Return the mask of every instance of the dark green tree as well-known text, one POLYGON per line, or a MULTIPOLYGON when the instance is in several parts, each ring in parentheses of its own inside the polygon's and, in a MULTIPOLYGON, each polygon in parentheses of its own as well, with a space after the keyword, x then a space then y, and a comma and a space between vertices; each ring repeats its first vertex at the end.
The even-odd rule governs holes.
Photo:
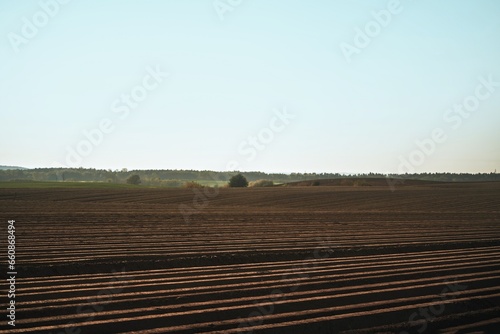
POLYGON ((139 185, 141 182, 140 176, 136 174, 134 174, 127 178, 126 182, 129 184, 135 185, 139 185))
POLYGON ((240 173, 230 178, 229 183, 229 187, 246 187, 248 186, 248 182, 246 178, 240 173))

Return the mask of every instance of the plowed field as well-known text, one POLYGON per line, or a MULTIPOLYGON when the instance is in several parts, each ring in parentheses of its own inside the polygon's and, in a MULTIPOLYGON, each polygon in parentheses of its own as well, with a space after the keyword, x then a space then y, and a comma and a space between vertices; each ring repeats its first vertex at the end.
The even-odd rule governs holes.
MULTIPOLYGON (((4 311, 0 333, 349 333, 500 333, 500 183, 437 183, 398 186, 394 192, 383 186, 357 187, 334 186, 221 189, 218 194, 182 189, 0 189, 0 207, 3 221, 16 219, 16 327, 8 326, 4 311)), ((0 247, 7 253, 7 223, 0 247)), ((2 260, 3 271, 7 272, 6 260, 2 260)), ((6 287, 2 305, 7 305, 6 287)))

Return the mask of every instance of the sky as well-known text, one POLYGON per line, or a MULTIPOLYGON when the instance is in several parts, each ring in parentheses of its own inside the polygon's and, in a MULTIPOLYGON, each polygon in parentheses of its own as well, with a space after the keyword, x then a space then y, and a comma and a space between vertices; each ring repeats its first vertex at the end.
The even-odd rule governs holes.
POLYGON ((86 167, 102 169, 185 169, 230 171, 367 173, 444 172, 492 172, 500 168, 500 2, 495 0, 392 0, 388 1, 274 0, 150 0, 146 1, 50 0, 33 1, 0 0, 0 164, 28 167, 86 167))

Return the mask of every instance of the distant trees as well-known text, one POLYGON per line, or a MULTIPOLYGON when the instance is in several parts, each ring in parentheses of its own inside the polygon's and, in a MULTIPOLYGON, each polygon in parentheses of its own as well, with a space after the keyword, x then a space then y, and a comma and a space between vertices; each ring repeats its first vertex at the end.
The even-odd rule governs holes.
MULTIPOLYGON (((204 185, 227 182, 238 171, 226 171, 220 172, 188 170, 110 170, 103 170, 87 168, 59 168, 13 169, 3 169, 0 165, 0 181, 54 181, 77 182, 81 181, 90 182, 101 182, 126 183, 129 177, 136 174, 140 176, 141 185, 165 187, 182 187, 186 182, 194 181, 204 185)), ((500 173, 460 174, 450 173, 391 174, 389 175, 376 173, 360 174, 314 173, 293 173, 289 174, 254 172, 249 171, 244 173, 246 180, 256 182, 260 180, 273 180, 275 184, 279 184, 291 182, 321 180, 341 179, 352 180, 358 178, 410 179, 434 181, 461 182, 500 181, 500 173)))
POLYGON ((139 175, 135 174, 127 178, 126 182, 128 183, 126 184, 139 185, 141 182, 141 180, 139 175))
POLYGON ((248 186, 248 182, 246 178, 240 173, 230 178, 229 183, 229 187, 246 187, 248 186))

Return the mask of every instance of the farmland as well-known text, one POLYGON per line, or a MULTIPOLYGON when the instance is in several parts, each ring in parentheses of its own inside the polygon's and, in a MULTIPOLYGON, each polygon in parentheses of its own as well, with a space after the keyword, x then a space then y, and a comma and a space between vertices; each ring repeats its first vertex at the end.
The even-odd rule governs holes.
MULTIPOLYGON (((16 328, 7 327, 4 315, 0 333, 370 333, 454 333, 473 332, 493 333, 500 323, 500 182, 468 183, 427 183, 400 184, 392 191, 385 185, 351 186, 287 187, 205 190, 128 187, 104 188, 79 187, 51 188, 10 187, 0 189, 0 206, 3 220, 16 219, 17 281, 16 328)), ((2 238, 2 249, 6 249, 6 238, 2 238)))

